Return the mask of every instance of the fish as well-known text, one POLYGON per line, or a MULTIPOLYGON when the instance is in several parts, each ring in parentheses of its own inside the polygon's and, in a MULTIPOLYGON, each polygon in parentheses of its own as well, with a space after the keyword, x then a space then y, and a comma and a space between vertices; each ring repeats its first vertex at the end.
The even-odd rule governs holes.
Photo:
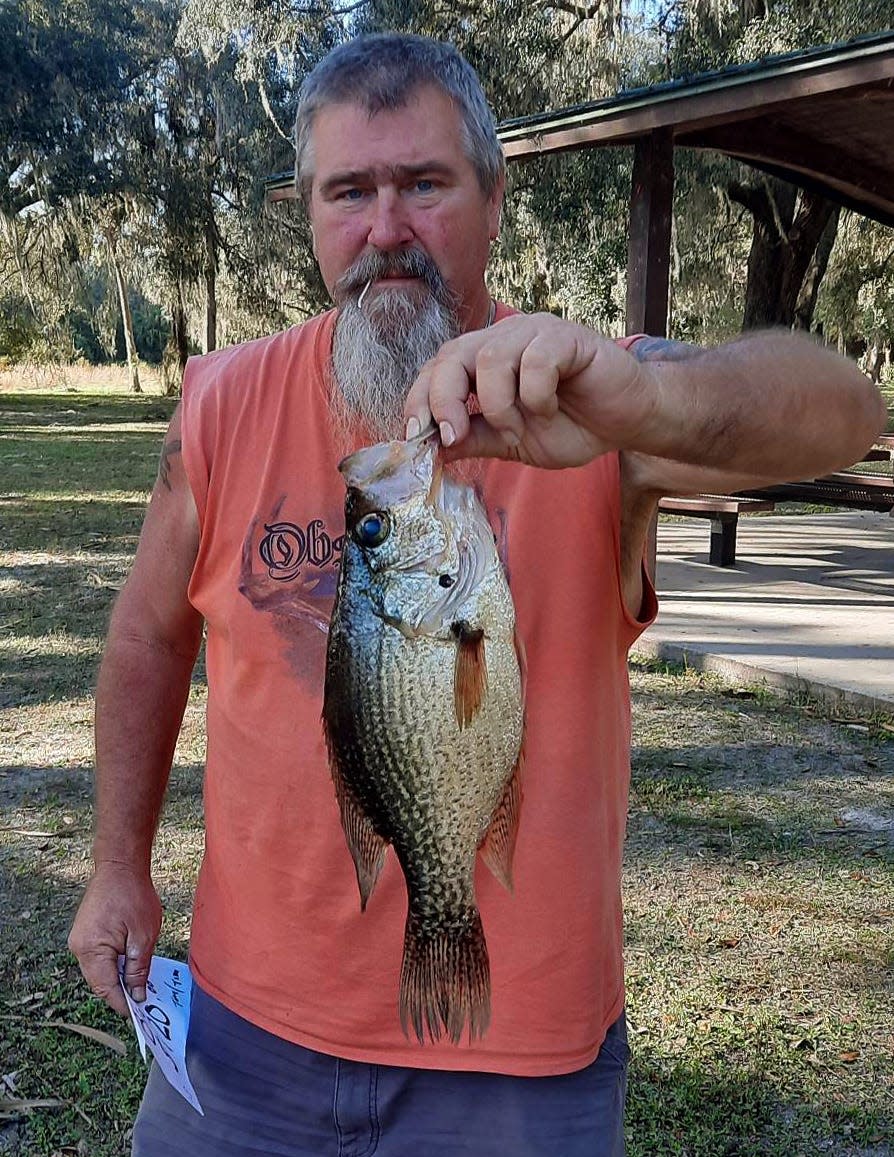
POLYGON ((421 1045, 445 1035, 455 1044, 484 1037, 491 1017, 490 964, 474 881, 477 854, 510 892, 522 796, 521 773, 524 725, 524 658, 510 589, 486 512, 473 488, 444 474, 436 428, 415 437, 363 447, 338 465, 346 484, 344 544, 327 645, 323 722, 343 830, 355 867, 362 911, 366 910, 391 845, 407 882, 407 912, 398 997, 399 1021, 408 1040, 411 1027, 421 1045))

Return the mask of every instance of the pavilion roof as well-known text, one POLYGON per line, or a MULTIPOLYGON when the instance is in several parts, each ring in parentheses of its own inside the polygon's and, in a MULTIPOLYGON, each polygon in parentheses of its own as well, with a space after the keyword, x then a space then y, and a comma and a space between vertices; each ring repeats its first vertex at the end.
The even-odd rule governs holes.
POLYGON ((674 146, 715 150, 827 196, 885 224, 894 225, 894 32, 885 32, 836 45, 770 57, 758 61, 621 93, 614 97, 506 121, 497 128, 509 162, 586 147, 628 145, 658 129, 671 132, 674 146))

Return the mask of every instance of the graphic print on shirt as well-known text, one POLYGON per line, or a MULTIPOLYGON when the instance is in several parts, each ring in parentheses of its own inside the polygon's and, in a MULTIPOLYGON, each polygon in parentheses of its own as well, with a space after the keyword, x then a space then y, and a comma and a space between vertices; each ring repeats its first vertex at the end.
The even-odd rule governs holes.
POLYGON ((256 610, 272 615, 274 628, 286 646, 285 657, 295 677, 321 690, 325 661, 326 638, 335 594, 344 535, 320 518, 293 521, 282 516, 288 496, 282 495, 266 516, 258 515, 250 522, 243 543, 240 570, 239 591, 256 610))
MULTIPOLYGON (((325 664, 326 639, 336 590, 344 536, 340 519, 338 532, 321 517, 296 522, 282 516, 288 497, 282 494, 267 516, 258 515, 250 522, 242 547, 239 590, 255 609, 272 615, 274 627, 286 646, 285 657, 296 679, 321 689, 325 664)), ((497 551, 508 577, 508 517, 503 508, 493 510, 497 551)))

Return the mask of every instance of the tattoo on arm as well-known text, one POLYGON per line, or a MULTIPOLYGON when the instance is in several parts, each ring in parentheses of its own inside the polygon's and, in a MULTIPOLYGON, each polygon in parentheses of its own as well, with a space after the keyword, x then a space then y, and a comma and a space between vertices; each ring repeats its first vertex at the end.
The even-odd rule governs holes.
POLYGON ((170 479, 171 458, 175 455, 180 453, 182 447, 182 443, 180 439, 174 439, 165 443, 162 449, 159 466, 158 476, 163 485, 170 491, 172 490, 170 479))
POLYGON ((634 342, 629 351, 638 361, 683 361, 692 359, 704 351, 701 347, 685 342, 681 342, 659 337, 646 336, 634 342))

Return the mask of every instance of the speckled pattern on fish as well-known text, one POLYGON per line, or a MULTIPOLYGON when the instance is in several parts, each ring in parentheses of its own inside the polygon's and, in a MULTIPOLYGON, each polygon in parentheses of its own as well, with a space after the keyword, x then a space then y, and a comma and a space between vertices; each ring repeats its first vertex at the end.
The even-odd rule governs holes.
POLYGON ((339 465, 347 485, 345 546, 329 637, 323 717, 342 823, 357 873, 361 905, 365 910, 390 843, 407 880, 408 910, 399 993, 399 1013, 405 1033, 438 1039, 443 1031, 458 1044, 466 1027, 471 1040, 484 1034, 490 1018, 490 977, 486 942, 473 886, 478 850, 498 879, 511 890, 511 864, 521 804, 520 765, 523 729, 523 679, 512 599, 487 517, 472 488, 443 476, 436 433, 414 439, 380 444, 357 451, 339 465))

